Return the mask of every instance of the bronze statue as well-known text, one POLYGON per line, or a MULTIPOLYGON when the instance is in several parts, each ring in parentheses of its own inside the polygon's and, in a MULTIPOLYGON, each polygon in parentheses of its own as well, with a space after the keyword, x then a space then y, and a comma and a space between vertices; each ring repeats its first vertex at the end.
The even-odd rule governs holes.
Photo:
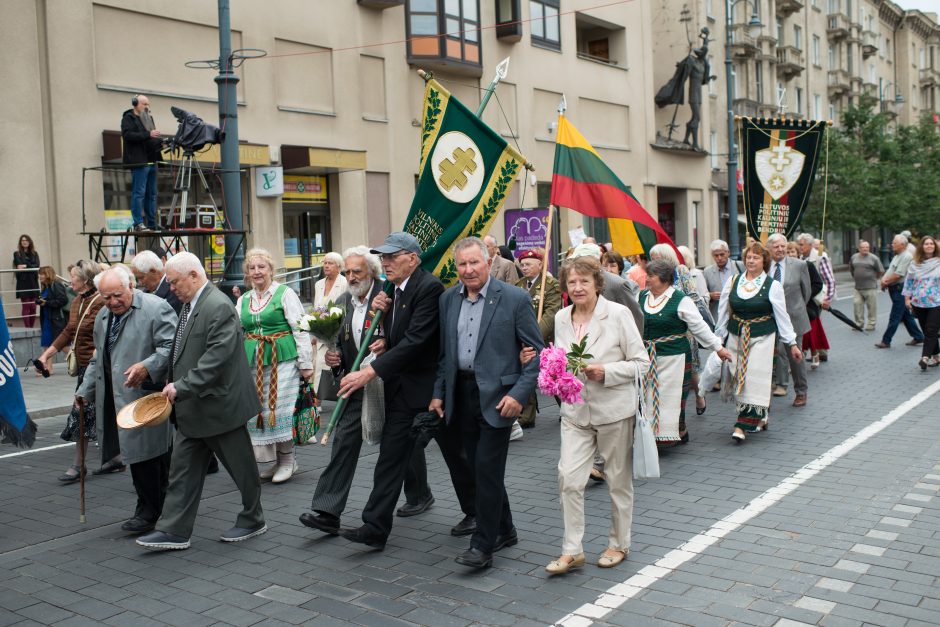
POLYGON ((690 106, 692 115, 686 126, 686 133, 683 143, 692 145, 693 150, 701 151, 698 139, 698 133, 701 117, 702 87, 718 77, 710 75, 710 65, 707 59, 709 28, 702 28, 700 36, 702 40, 702 46, 694 49, 687 57, 677 63, 675 74, 657 93, 655 97, 655 103, 660 108, 672 104, 679 105, 684 104, 684 83, 689 80, 688 95, 688 102, 690 106))

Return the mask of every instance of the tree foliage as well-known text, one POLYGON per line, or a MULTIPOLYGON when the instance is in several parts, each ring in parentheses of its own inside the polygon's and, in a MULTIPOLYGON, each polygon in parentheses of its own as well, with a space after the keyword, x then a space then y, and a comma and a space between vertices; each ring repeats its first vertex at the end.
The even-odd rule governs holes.
POLYGON ((829 128, 828 183, 827 187, 825 153, 820 156, 820 163, 808 209, 802 221, 805 226, 819 230, 822 224, 824 197, 826 203, 825 230, 860 229, 883 226, 893 232, 908 229, 915 234, 937 234, 940 230, 940 128, 931 116, 924 116, 917 124, 907 125, 894 124, 889 116, 877 111, 878 99, 863 96, 858 105, 846 110, 842 117, 842 126, 829 128))

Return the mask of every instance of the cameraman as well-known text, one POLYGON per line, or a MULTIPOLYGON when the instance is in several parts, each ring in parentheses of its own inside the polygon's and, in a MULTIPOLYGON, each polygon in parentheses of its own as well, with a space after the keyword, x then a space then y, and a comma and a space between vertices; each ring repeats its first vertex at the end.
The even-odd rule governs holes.
POLYGON ((124 112, 121 124, 123 143, 123 164, 131 166, 132 180, 131 211, 133 219, 133 230, 157 229, 156 218, 157 180, 156 163, 161 157, 161 133, 157 130, 149 109, 149 99, 143 95, 137 95, 131 99, 132 108, 124 112))

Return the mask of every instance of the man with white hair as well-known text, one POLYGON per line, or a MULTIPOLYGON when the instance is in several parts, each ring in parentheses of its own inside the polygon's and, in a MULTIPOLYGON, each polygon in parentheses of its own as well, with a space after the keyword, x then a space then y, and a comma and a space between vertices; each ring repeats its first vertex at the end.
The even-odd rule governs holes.
POLYGON ((891 342, 898 327, 902 322, 912 339, 906 343, 909 347, 924 343, 924 336, 916 320, 910 310, 906 307, 902 290, 909 267, 914 259, 908 249, 909 239, 902 234, 898 234, 893 238, 892 247, 895 254, 880 282, 881 289, 887 291, 892 303, 888 325, 881 341, 875 344, 876 348, 890 349, 891 342))
POLYGON ((178 317, 164 300, 131 288, 129 274, 124 267, 118 266, 95 276, 94 283, 105 305, 94 319, 94 352, 75 399, 80 404, 93 402, 98 411, 100 442, 103 458, 111 459, 119 453, 130 467, 133 483, 138 497, 134 515, 122 525, 122 530, 134 533, 151 531, 162 510, 167 487, 173 432, 171 423, 134 429, 119 428, 116 415, 128 404, 162 387, 166 377, 178 317))
MULTIPOLYGON (((787 256, 787 238, 778 232, 767 237, 766 245, 772 257, 768 275, 774 280, 780 283, 784 289, 787 311, 796 335, 794 345, 802 347, 802 336, 810 330, 810 322, 807 310, 807 306, 813 294, 809 269, 805 261, 787 256)), ((794 359, 790 346, 785 346, 781 340, 774 361, 774 396, 786 396, 791 373, 793 378, 795 396, 793 404, 796 408, 806 406, 808 388, 805 361, 794 359)))
POLYGON ((483 238, 491 261, 490 275, 498 280, 512 284, 518 280, 519 274, 514 263, 502 257, 500 253, 497 241, 493 236, 488 235, 483 238))
POLYGON ((244 338, 239 317, 230 299, 207 281, 204 267, 198 257, 186 251, 173 256, 166 264, 166 278, 183 304, 171 354, 169 381, 161 392, 173 406, 173 418, 178 429, 174 444, 166 501, 155 531, 138 538, 137 544, 153 550, 177 550, 189 548, 210 454, 215 453, 234 481, 241 495, 243 507, 234 526, 219 537, 222 542, 240 542, 264 533, 267 529, 260 501, 261 483, 246 423, 261 411, 244 348, 244 338))
POLYGON ((737 274, 743 274, 744 270, 743 264, 739 261, 730 259, 730 250, 728 244, 719 238, 710 243, 710 253, 715 263, 706 267, 703 272, 709 296, 709 307, 713 320, 718 320, 718 306, 721 293, 727 281, 737 274))
POLYGON ((143 291, 153 294, 167 301, 178 316, 183 305, 170 288, 165 276, 163 260, 152 250, 144 250, 136 254, 131 263, 131 269, 138 284, 143 291))

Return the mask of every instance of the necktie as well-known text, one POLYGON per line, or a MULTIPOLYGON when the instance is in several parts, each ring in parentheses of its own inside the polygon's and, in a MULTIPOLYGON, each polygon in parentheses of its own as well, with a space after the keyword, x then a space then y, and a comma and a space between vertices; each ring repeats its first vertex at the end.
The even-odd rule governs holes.
POLYGON ((185 303, 181 311, 178 327, 174 343, 172 361, 175 362, 178 356, 184 332, 188 321, 188 317, 191 309, 191 303, 185 303))
POLYGON ((123 315, 112 315, 111 323, 107 340, 107 349, 109 354, 113 354, 113 349, 123 325, 123 315))
POLYGON ((534 282, 533 280, 529 280, 528 282, 527 280, 527 290, 531 290, 533 286, 534 282))
POLYGON ((781 280, 781 266, 779 262, 777 262, 776 264, 775 262, 775 267, 774 271, 773 278, 775 281, 780 282, 781 280))
POLYGON ((389 335, 391 335, 391 328, 395 328, 394 327, 396 320, 396 313, 399 306, 400 300, 403 296, 403 290, 400 288, 395 288, 395 297, 392 306, 391 326, 389 330, 389 335))

